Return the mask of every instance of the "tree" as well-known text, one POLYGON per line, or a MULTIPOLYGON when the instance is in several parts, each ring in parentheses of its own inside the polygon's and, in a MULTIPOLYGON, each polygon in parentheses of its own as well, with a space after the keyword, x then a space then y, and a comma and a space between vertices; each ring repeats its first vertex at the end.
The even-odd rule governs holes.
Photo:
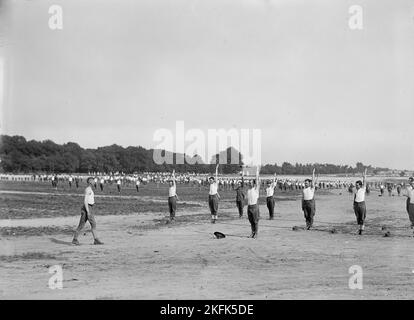
POLYGON ((211 162, 212 165, 218 164, 220 163, 219 169, 222 174, 232 174, 240 172, 243 164, 242 157, 241 153, 239 151, 232 147, 228 147, 227 149, 213 156, 211 162), (224 164, 220 162, 221 159, 225 159, 225 163, 224 164))

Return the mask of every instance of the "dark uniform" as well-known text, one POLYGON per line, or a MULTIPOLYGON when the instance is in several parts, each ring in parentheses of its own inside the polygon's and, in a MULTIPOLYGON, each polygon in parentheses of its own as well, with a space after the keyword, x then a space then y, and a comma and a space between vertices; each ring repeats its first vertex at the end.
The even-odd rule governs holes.
POLYGON ((236 192, 236 204, 238 209, 239 217, 241 218, 243 215, 244 203, 245 199, 245 195, 243 187, 243 182, 242 185, 237 187, 236 192))

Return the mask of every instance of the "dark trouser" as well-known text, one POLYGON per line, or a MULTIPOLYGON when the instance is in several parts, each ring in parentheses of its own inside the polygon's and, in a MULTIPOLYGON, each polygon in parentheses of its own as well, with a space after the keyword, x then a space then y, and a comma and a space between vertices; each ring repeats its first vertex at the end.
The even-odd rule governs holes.
POLYGON ((312 226, 316 209, 315 208, 315 200, 313 199, 311 200, 302 200, 302 209, 304 213, 304 216, 306 221, 306 225, 308 226, 312 226))
POLYGON ((217 216, 218 210, 218 195, 216 194, 214 195, 209 195, 209 206, 211 214, 212 215, 217 216))
POLYGON ((260 216, 259 211, 259 207, 256 203, 255 205, 248 205, 248 207, 247 212, 249 221, 251 225, 252 235, 257 235, 258 231, 258 225, 260 216))
POLYGON ((273 218, 274 214, 275 200, 273 196, 270 196, 266 198, 267 207, 269 211, 269 217, 272 218, 273 218))
POLYGON ((121 188, 120 185, 117 185, 118 192, 120 192, 121 188))
POLYGON ((136 187, 137 192, 139 192, 139 186, 137 184, 136 187))
POLYGON ((80 232, 81 232, 85 225, 88 220, 91 226, 92 233, 95 239, 97 238, 96 231, 96 223, 94 215, 92 209, 92 205, 88 205, 89 207, 89 215, 86 210, 85 205, 83 205, 81 209, 81 215, 78 227, 77 228, 74 235, 74 239, 77 239, 80 232))
POLYGON ((243 215, 244 204, 242 200, 236 200, 236 204, 238 209, 239 215, 241 218, 243 215))
POLYGON ((176 196, 173 196, 168 198, 168 204, 169 208, 170 218, 175 218, 176 208, 176 196))
POLYGON ((354 204, 353 206, 357 221, 358 225, 363 225, 366 217, 366 208, 365 201, 361 201, 363 202, 354 202, 354 204))
POLYGON ((102 192, 103 190, 103 184, 100 184, 100 188, 102 192))
POLYGON ((414 226, 414 204, 411 204, 410 202, 410 198, 407 198, 406 206, 407 212, 412 226, 413 224, 414 226))

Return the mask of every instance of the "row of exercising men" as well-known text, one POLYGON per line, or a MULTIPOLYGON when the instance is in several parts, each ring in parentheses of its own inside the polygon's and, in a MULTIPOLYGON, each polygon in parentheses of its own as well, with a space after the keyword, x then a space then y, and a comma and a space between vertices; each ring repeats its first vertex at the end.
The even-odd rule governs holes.
MULTIPOLYGON (((252 231, 251 237, 256 238, 258 232, 259 210, 258 202, 261 183, 259 173, 260 169, 258 166, 255 180, 250 180, 247 182, 248 188, 247 195, 244 191, 244 179, 238 182, 238 186, 236 189, 236 204, 240 218, 243 216, 244 204, 247 197, 247 212, 248 218, 251 225, 252 231)), ((315 170, 313 170, 312 179, 306 179, 304 183, 305 185, 302 191, 302 209, 306 223, 307 231, 313 227, 314 218, 316 210, 315 199, 315 191, 317 188, 318 182, 315 176, 315 170)), ((355 191, 353 201, 353 207, 358 227, 357 233, 361 235, 365 228, 366 210, 365 197, 367 192, 366 171, 363 173, 362 180, 355 181, 355 191)), ((218 190, 218 166, 217 164, 215 176, 211 176, 209 179, 210 186, 209 191, 209 205, 211 216, 211 222, 216 223, 218 215, 218 205, 220 197, 218 190)), ((275 205, 274 190, 279 180, 275 175, 273 180, 268 180, 266 184, 266 205, 269 212, 269 219, 273 221, 275 205)), ((407 201, 406 208, 412 228, 414 228, 414 178, 410 176, 406 190, 407 201)), ((174 206, 170 206, 171 200, 169 197, 170 215, 171 219, 175 219, 176 203, 174 200, 174 206)), ((176 189, 175 182, 171 181, 170 188, 174 187, 174 194, 176 194, 176 189)))
MULTIPOLYGON (((236 194, 236 202, 239 212, 241 218, 243 214, 243 203, 245 198, 247 198, 247 214, 251 227, 251 237, 256 239, 258 235, 259 215, 259 207, 258 202, 260 191, 260 168, 257 166, 256 179, 247 181, 248 189, 246 194, 240 189, 244 186, 240 182, 236 194)), ((73 238, 73 244, 79 245, 78 236, 88 220, 90 223, 94 240, 94 244, 103 244, 98 238, 96 231, 96 221, 92 209, 94 205, 94 194, 92 187, 94 178, 91 177, 87 179, 87 185, 85 192, 84 202, 81 209, 81 217, 73 238)), ((315 170, 313 170, 312 179, 305 179, 305 187, 302 191, 302 208, 306 223, 306 229, 312 229, 315 212, 315 198, 314 198, 317 181, 315 177, 315 170)), ((365 193, 366 195, 366 170, 363 175, 363 179, 355 182, 356 190, 354 196, 353 207, 358 227, 358 234, 362 234, 364 230, 364 224, 366 216, 365 193)), ((208 201, 211 215, 211 222, 216 223, 218 216, 218 209, 219 199, 217 179, 218 175, 218 166, 217 164, 215 175, 209 178, 209 197, 208 201)), ((173 171, 169 184, 168 204, 171 222, 175 219, 176 209, 178 197, 176 187, 175 172, 173 171)), ((411 224, 411 228, 414 228, 414 178, 410 176, 406 190, 407 201, 406 208, 411 224)), ((272 181, 267 181, 266 194, 266 202, 269 213, 269 219, 273 219, 274 215, 274 189, 278 180, 275 175, 272 181)))

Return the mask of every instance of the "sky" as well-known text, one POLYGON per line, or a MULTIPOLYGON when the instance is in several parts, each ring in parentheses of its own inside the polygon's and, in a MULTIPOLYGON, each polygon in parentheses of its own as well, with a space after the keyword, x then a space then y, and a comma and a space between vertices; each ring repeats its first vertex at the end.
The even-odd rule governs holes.
POLYGON ((0 0, 0 129, 2 134, 19 135, 38 140, 50 139, 58 143, 73 141, 84 147, 111 145, 157 147, 153 134, 162 127, 175 132, 176 121, 184 121, 185 130, 196 128, 207 134, 208 129, 261 129, 261 157, 263 163, 299 162, 304 163, 316 162, 354 165, 358 161, 376 166, 414 170, 414 2, 410 0, 331 1, 327 0, 138 0, 62 0, 0 0), (52 4, 62 6, 63 29, 54 31, 49 28, 49 8, 52 4), (356 4, 363 9, 363 29, 353 30, 347 25, 350 18, 349 7, 356 4))

